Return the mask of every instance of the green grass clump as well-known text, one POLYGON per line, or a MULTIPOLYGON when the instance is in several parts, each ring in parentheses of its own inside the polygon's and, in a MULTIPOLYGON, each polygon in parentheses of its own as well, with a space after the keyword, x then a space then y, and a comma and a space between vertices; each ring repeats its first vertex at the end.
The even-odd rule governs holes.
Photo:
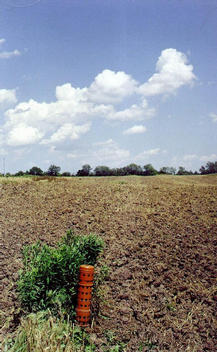
POLYGON ((73 326, 69 320, 67 320, 63 317, 58 318, 53 316, 49 312, 42 311, 44 312, 33 313, 22 319, 21 324, 17 332, 16 338, 13 340, 8 339, 5 343, 3 352, 40 352, 44 351, 55 352, 91 352, 95 351, 95 345, 91 342, 87 333, 78 326, 73 326))
POLYGON ((34 244, 24 247, 23 252, 23 261, 24 267, 19 276, 18 285, 18 293, 23 307, 30 312, 35 312, 49 309, 54 313, 60 311, 69 315, 73 319, 76 300, 76 291, 78 283, 78 275, 80 265, 85 264, 94 265, 100 252, 102 251, 103 243, 100 238, 92 234, 85 236, 74 235, 70 229, 62 240, 58 244, 56 248, 38 242, 34 244))

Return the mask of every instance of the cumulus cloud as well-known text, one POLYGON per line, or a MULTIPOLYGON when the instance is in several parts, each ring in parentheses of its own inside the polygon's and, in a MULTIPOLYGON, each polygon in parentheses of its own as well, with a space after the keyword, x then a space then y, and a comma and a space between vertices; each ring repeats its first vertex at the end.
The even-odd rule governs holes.
POLYGON ((213 113, 212 112, 209 116, 211 117, 214 123, 217 123, 217 114, 213 113))
POLYGON ((49 138, 51 139, 43 140, 42 140, 41 144, 56 143, 61 142, 67 139, 68 138, 71 140, 75 140, 80 138, 81 135, 89 131, 90 127, 90 125, 89 123, 81 125, 76 125, 68 123, 67 123, 63 125, 49 138))
POLYGON ((124 110, 116 111, 113 109, 109 111, 106 117, 107 119, 111 120, 128 121, 139 121, 153 117, 155 114, 155 109, 153 108, 149 108, 146 100, 143 100, 141 104, 134 104, 124 110))
POLYGON ((93 102, 106 104, 111 103, 116 103, 121 102, 125 98, 135 93, 136 87, 138 84, 132 77, 124 72, 120 71, 116 72, 106 69, 96 76, 93 82, 88 90, 88 98, 93 102))
MULTIPOLYGON (((115 72, 111 70, 107 69, 97 75, 89 87, 75 88, 69 82, 56 87, 56 99, 52 102, 38 102, 33 99, 19 103, 14 108, 8 109, 5 113, 5 123, 3 126, 3 133, 8 144, 12 146, 36 143, 47 144, 54 144, 62 142, 66 140, 70 141, 79 139, 83 135, 89 131, 91 126, 91 121, 95 119, 124 122, 129 121, 141 121, 155 116, 155 109, 148 104, 147 97, 150 95, 166 93, 173 93, 176 89, 185 84, 190 84, 195 78, 193 71, 193 67, 187 63, 187 59, 185 55, 175 49, 166 49, 161 53, 156 66, 157 72, 145 83, 141 84, 128 74, 122 71, 115 72)), ((114 142, 109 147, 104 145, 96 156, 103 155, 112 158, 112 153, 118 158, 127 157, 129 152, 120 148, 114 142)), ((6 90, 2 89, 0 92, 0 103, 6 101, 16 103, 16 98, 15 90, 6 90)), ((124 134, 144 133, 146 128, 142 125, 136 125, 129 129, 124 131, 124 134)), ((156 149, 144 152, 142 157, 156 154, 156 149)), ((4 43, 4 39, 0 39, 0 45, 4 43)))
POLYGON ((33 144, 37 142, 43 137, 43 133, 41 132, 36 128, 29 126, 24 125, 26 124, 20 124, 12 129, 9 133, 8 137, 7 144, 11 146, 21 146, 31 144, 33 144))
POLYGON ((145 126, 141 125, 136 125, 132 127, 123 131, 123 134, 127 135, 140 134, 146 132, 147 128, 145 126))
POLYGON ((16 93, 15 89, 8 90, 6 89, 0 89, 0 106, 10 105, 11 104, 15 104, 17 102, 16 93))
POLYGON ((193 72, 193 66, 189 64, 186 55, 172 48, 170 48, 162 51, 156 65, 156 72, 150 77, 148 81, 139 87, 139 91, 146 96, 151 96, 161 94, 166 94, 173 93, 180 87, 184 85, 188 85, 192 83, 196 78, 193 72))
POLYGON ((81 88, 76 88, 72 87, 70 83, 66 83, 61 86, 57 86, 56 89, 56 97, 58 101, 69 101, 73 100, 75 102, 87 101, 86 92, 87 92, 87 88, 79 89, 81 88))

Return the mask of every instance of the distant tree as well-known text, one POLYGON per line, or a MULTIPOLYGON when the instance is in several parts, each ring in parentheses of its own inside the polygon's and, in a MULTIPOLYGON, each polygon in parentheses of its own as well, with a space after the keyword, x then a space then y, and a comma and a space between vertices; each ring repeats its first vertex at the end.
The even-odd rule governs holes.
POLYGON ((152 164, 146 164, 145 166, 144 164, 143 170, 144 168, 144 173, 143 171, 144 176, 153 176, 158 174, 157 170, 153 168, 155 167, 152 166, 152 164))
POLYGON ((111 176, 112 174, 112 172, 110 168, 106 166, 97 166, 94 170, 94 174, 97 176, 111 176))
POLYGON ((90 174, 91 169, 92 169, 90 165, 88 164, 86 164, 82 166, 82 169, 78 170, 77 174, 75 175, 78 176, 89 176, 90 174))
POLYGON ((176 169, 173 167, 162 167, 159 171, 160 174, 165 174, 174 175, 176 173, 176 169))
POLYGON ((199 171, 201 174, 202 175, 207 174, 207 171, 205 167, 204 166, 200 166, 202 167, 199 169, 199 171))
POLYGON ((123 176, 127 175, 127 171, 125 167, 121 168, 117 168, 116 170, 117 176, 123 176))
POLYGON ((24 176, 24 172, 21 170, 16 173, 15 174, 14 176, 24 176))
POLYGON ((115 176, 123 176, 127 174, 127 170, 126 172, 125 168, 113 168, 111 169, 110 170, 110 175, 115 176))
POLYGON ((88 177, 90 173, 92 168, 91 167, 89 164, 86 164, 82 166, 82 170, 87 174, 88 177))
POLYGON ((52 166, 51 164, 47 171, 47 175, 52 176, 58 176, 60 172, 61 168, 58 166, 52 164, 52 166))
POLYGON ((177 175, 193 175, 193 172, 191 170, 189 171, 184 168, 185 167, 180 166, 177 172, 177 175))
POLYGON ((71 173, 69 172, 63 172, 61 175, 61 176, 66 177, 70 177, 71 175, 71 173))
POLYGON ((186 175, 187 171, 184 167, 180 166, 179 167, 179 168, 177 172, 177 175, 186 175))
POLYGON ((128 165, 123 168, 125 169, 127 174, 130 175, 142 175, 143 173, 142 167, 134 163, 132 163, 128 165))
POLYGON ((38 176, 42 176, 43 175, 43 171, 38 167, 37 166, 33 166, 28 172, 28 174, 38 176))
POLYGON ((212 174, 217 173, 217 160, 216 162, 212 162, 208 161, 205 167, 203 166, 201 166, 200 170, 199 170, 201 174, 212 174))

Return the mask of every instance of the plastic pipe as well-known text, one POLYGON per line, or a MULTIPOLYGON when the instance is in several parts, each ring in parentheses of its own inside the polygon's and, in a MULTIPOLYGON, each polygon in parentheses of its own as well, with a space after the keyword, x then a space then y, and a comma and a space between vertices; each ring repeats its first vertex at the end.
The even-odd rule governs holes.
POLYGON ((78 322, 80 326, 88 326, 88 325, 90 321, 91 309, 91 303, 92 291, 94 272, 94 267, 90 265, 82 265, 80 266, 79 275, 79 283, 77 300, 76 315, 76 319, 78 322))

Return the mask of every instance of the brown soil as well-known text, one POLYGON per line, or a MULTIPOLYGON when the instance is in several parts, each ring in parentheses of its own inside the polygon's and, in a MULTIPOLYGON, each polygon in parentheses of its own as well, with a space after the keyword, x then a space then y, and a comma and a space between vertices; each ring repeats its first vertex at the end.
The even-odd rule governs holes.
POLYGON ((217 176, 159 176, 155 177, 126 177, 55 179, 35 181, 27 179, 0 180, 0 257, 1 261, 0 284, 0 310, 1 338, 19 322, 19 304, 17 300, 16 287, 17 272, 22 267, 21 254, 22 246, 40 239, 49 243, 54 243, 64 235, 67 229, 72 228, 76 233, 86 234, 92 232, 100 235, 105 240, 106 246, 102 260, 110 269, 110 275, 101 289, 101 297, 99 314, 95 319, 92 337, 97 346, 97 351, 103 351, 102 346, 109 340, 115 344, 122 342, 127 344, 126 351, 152 351, 191 352, 216 351, 216 329, 217 323, 216 314, 217 292, 216 282, 217 206, 217 176))

